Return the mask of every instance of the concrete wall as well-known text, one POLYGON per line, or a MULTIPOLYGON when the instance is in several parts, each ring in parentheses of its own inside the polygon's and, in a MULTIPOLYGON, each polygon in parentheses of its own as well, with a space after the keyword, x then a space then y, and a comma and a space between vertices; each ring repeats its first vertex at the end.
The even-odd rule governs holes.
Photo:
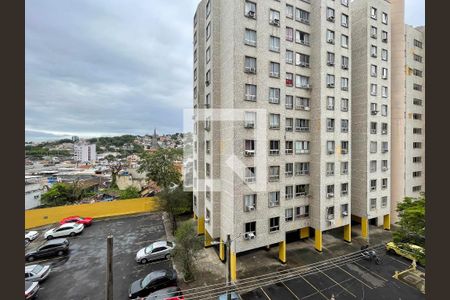
POLYGON ((139 198, 135 199, 119 200, 108 202, 100 202, 89 204, 71 205, 48 208, 36 209, 25 211, 25 229, 33 228, 50 224, 57 222, 66 217, 79 215, 80 216, 97 218, 108 217, 140 213, 157 211, 159 208, 158 198, 153 197, 149 198, 139 198))

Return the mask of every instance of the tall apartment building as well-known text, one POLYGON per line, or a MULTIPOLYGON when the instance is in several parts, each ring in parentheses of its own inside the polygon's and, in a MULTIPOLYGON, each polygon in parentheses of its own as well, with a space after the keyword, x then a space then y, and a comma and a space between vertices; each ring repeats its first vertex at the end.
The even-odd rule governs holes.
POLYGON ((391 157, 390 153, 391 127, 390 106, 391 72, 390 54, 391 50, 390 3, 384 0, 353 0, 351 8, 352 36, 352 77, 358 79, 353 81, 352 88, 352 192, 352 218, 356 219, 361 222, 361 232, 363 237, 368 237, 369 223, 375 225, 383 224, 385 229, 390 229, 390 190, 391 178, 390 171, 391 157))
POLYGON ((392 90, 391 94, 392 112, 391 118, 392 126, 392 161, 391 208, 392 224, 398 220, 396 209, 398 203, 408 196, 417 197, 420 192, 425 192, 425 36, 424 27, 415 28, 404 24, 404 0, 392 0, 392 90))
POLYGON ((96 144, 95 144, 76 143, 78 144, 74 144, 74 161, 84 163, 89 162, 95 162, 97 158, 96 153, 96 144))
POLYGON ((322 252, 322 232, 344 226, 344 240, 351 241, 350 215, 351 209, 351 142, 350 37, 349 0, 294 1, 202 0, 199 5, 194 18, 194 211, 199 233, 205 233, 205 246, 210 245, 212 240, 220 241, 220 259, 224 258, 224 242, 229 233, 232 239, 231 252, 232 279, 236 279, 236 253, 279 243, 279 260, 286 262, 286 232, 297 232, 302 239, 313 233, 317 250, 322 252))

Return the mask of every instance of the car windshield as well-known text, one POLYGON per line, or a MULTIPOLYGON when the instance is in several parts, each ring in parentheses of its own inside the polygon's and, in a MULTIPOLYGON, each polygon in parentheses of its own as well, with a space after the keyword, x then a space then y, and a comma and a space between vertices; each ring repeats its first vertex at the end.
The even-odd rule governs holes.
POLYGON ((32 269, 33 273, 39 273, 43 268, 44 267, 40 265, 36 265, 33 269, 33 271, 32 269))
POLYGON ((144 288, 154 279, 155 275, 151 273, 152 274, 149 274, 143 279, 141 283, 141 287, 144 288))
POLYGON ((167 246, 172 247, 173 247, 173 243, 168 241, 167 242, 167 246))
POLYGON ((152 245, 150 245, 147 247, 146 247, 144 252, 146 253, 144 254, 151 253, 154 247, 153 248, 153 243, 152 245))

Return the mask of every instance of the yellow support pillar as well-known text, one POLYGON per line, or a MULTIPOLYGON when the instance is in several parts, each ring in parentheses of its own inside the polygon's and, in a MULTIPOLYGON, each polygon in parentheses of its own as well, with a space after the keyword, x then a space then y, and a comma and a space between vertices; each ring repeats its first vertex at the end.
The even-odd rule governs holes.
POLYGON ((348 242, 351 242, 351 224, 349 224, 344 226, 344 240, 348 242))
POLYGON ((225 259, 225 245, 223 241, 224 240, 220 240, 219 249, 219 257, 221 261, 224 261, 225 259))
POLYGON ((386 230, 390 230, 390 214, 386 214, 388 215, 384 215, 383 224, 383 228, 386 230))
POLYGON ((366 217, 361 217, 361 234, 364 239, 367 239, 368 235, 368 218, 366 217))
POLYGON ((198 218, 196 214, 194 212, 193 215, 194 220, 197 220, 198 218))
POLYGON ((204 218, 205 217, 198 217, 197 222, 197 234, 200 235, 204 234, 205 233, 204 218))
POLYGON ((204 233, 204 247, 210 247, 212 244, 211 245, 212 239, 208 232, 206 230, 204 233))
POLYGON ((309 227, 304 227, 306 228, 301 228, 300 231, 300 238, 303 239, 308 238, 309 236, 309 227))
POLYGON ((235 253, 232 251, 230 251, 230 261, 231 277, 231 281, 236 281, 237 277, 236 271, 237 269, 237 264, 236 253, 235 253))
POLYGON ((279 243, 279 259, 284 265, 286 262, 286 242, 285 240, 279 243))
POLYGON ((315 248, 317 251, 322 252, 322 231, 319 229, 315 229, 315 248))

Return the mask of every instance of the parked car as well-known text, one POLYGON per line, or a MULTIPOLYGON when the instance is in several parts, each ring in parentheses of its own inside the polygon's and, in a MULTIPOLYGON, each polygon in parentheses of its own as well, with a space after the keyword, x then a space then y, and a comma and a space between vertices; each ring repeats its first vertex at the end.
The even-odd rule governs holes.
POLYGON ((415 259, 420 265, 425 266, 425 249, 417 245, 406 243, 400 243, 390 242, 386 244, 386 251, 389 253, 395 253, 400 256, 404 257, 408 259, 413 260, 415 259))
POLYGON ((44 237, 48 240, 49 240, 55 237, 74 236, 82 232, 84 228, 84 224, 72 223, 66 223, 68 224, 59 225, 61 226, 48 230, 44 235, 44 237))
POLYGON ((28 281, 34 281, 39 282, 44 280, 49 274, 51 269, 49 265, 44 265, 35 264, 31 265, 25 266, 25 280, 28 281))
POLYGON ((65 218, 60 221, 60 225, 68 223, 75 223, 82 224, 85 226, 89 226, 92 224, 93 218, 89 217, 71 216, 66 218, 65 218))
POLYGON ((64 254, 68 253, 69 249, 69 240, 62 238, 60 239, 56 239, 46 242, 36 249, 28 252, 24 255, 26 260, 31 262, 38 258, 50 257, 57 256, 61 256, 64 254))
POLYGON ((27 233, 25 233, 25 240, 28 242, 30 242, 34 240, 39 236, 39 232, 37 231, 30 231, 27 233))
POLYGON ((142 279, 137 280, 132 283, 129 289, 129 299, 135 299, 138 297, 144 297, 157 290, 170 286, 176 285, 177 277, 175 270, 161 269, 163 270, 157 270, 150 273, 142 279))
POLYGON ((138 299, 145 300, 184 300, 181 290, 179 287, 174 286, 172 287, 164 288, 152 293, 146 297, 144 298, 140 298, 138 299))
POLYGON ((38 282, 25 281, 25 298, 26 300, 33 299, 35 298, 40 288, 38 282))
MULTIPOLYGON (((236 292, 232 292, 230 293, 231 295, 231 300, 238 300, 240 299, 237 293, 236 292)), ((228 298, 227 299, 227 295, 226 293, 221 295, 220 295, 218 299, 221 300, 227 300, 228 298)))
POLYGON ((136 262, 141 263, 146 263, 153 260, 160 259, 169 259, 171 252, 175 247, 175 243, 167 241, 157 241, 144 248, 140 249, 137 253, 135 258, 136 262))

